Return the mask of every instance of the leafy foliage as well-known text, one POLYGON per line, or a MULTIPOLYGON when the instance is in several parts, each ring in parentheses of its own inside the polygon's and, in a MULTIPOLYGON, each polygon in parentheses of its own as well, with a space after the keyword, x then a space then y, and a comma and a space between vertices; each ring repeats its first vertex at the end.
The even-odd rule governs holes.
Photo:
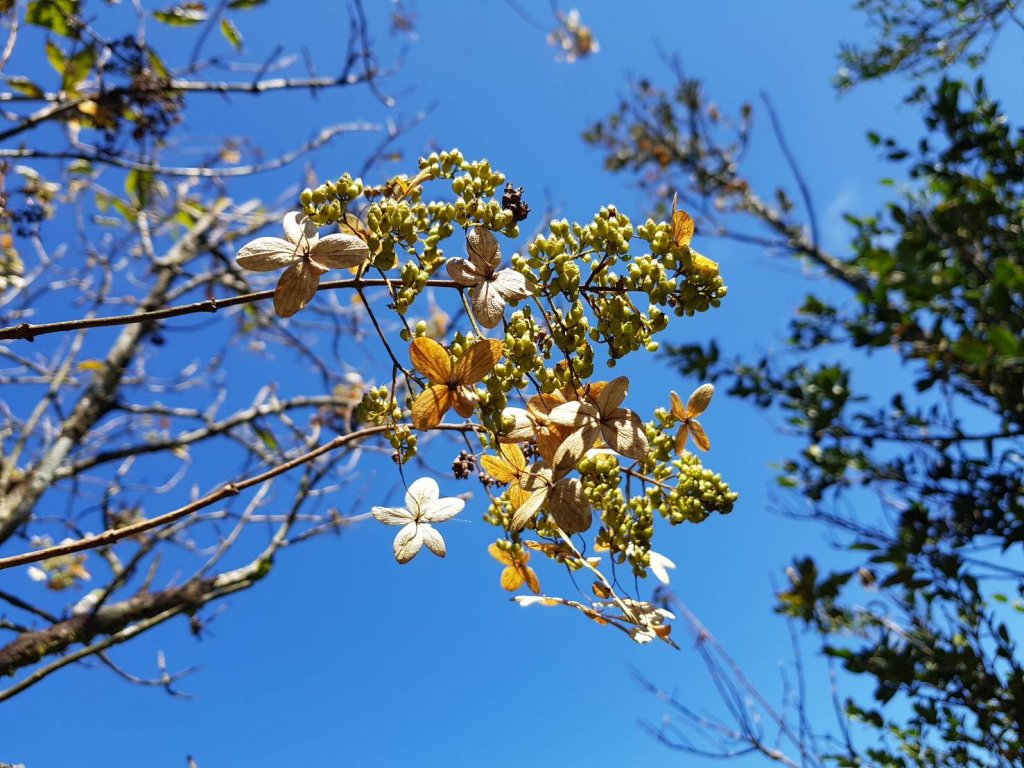
MULTIPOLYGON (((704 100, 701 84, 678 71, 676 87, 665 90, 641 79, 616 111, 589 131, 586 139, 604 149, 609 170, 634 173, 663 203, 675 192, 694 206, 707 199, 707 230, 780 250, 815 265, 848 292, 808 296, 790 326, 789 351, 757 360, 725 359, 717 344, 675 346, 667 351, 682 372, 726 383, 729 393, 778 410, 806 445, 782 465, 779 482, 809 501, 812 516, 847 533, 850 550, 863 558, 859 567, 825 572, 812 559, 799 559, 788 572, 790 584, 779 596, 779 611, 819 631, 825 652, 843 661, 848 671, 875 681, 875 704, 847 701, 847 715, 872 727, 879 738, 864 749, 849 741, 817 758, 838 765, 1011 766, 1024 760, 1024 669, 1016 633, 1024 587, 1019 557, 1024 535, 1024 302, 1024 131, 1013 125, 979 78, 973 85, 945 78, 913 95, 925 107, 921 140, 910 148, 872 133, 869 138, 907 177, 881 212, 847 217, 854 230, 849 256, 825 252, 816 238, 812 200, 802 199, 811 223, 806 227, 796 203, 782 190, 762 197, 742 174, 742 157, 753 124, 751 107, 730 119, 704 100), (879 349, 894 354, 901 368, 886 403, 858 391, 858 364, 879 349), (903 710, 882 708, 890 700, 903 701, 903 710), (1016 595, 1003 595, 1003 581, 1010 582, 1016 595)), ((919 75, 961 59, 980 66, 985 52, 970 54, 971 46, 1013 14, 1012 3, 923 2, 859 3, 882 28, 877 48, 843 52, 853 82, 904 71, 919 75)))

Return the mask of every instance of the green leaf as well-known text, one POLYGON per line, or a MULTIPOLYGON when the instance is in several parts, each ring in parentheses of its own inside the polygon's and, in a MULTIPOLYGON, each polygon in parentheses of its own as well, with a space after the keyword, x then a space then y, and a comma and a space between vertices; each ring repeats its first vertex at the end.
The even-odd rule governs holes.
POLYGON ((142 171, 134 169, 128 173, 125 183, 125 189, 136 208, 141 209, 147 207, 149 203, 150 191, 154 178, 154 174, 150 171, 142 171))
POLYGON ((11 89, 25 96, 32 98, 38 98, 44 95, 44 91, 37 85, 28 78, 23 76, 11 76, 7 78, 8 85, 11 89))
POLYGON ((47 40, 45 45, 47 58, 48 61, 55 71, 63 77, 66 65, 66 58, 64 53, 58 45, 51 40, 47 40))
POLYGON ((92 69, 96 61, 96 47, 91 43, 65 62, 64 74, 64 84, 65 88, 71 87, 85 79, 92 69))
POLYGON ((228 5, 228 9, 235 10, 248 9, 262 5, 267 1, 265 0, 231 0, 228 5))
POLYGON ((36 0, 28 5, 25 18, 27 23, 45 28, 60 36, 78 39, 80 24, 78 19, 79 11, 79 0, 36 0))
POLYGON ((1013 333, 1002 326, 989 326, 987 330, 987 334, 990 341, 1000 355, 1009 356, 1017 356, 1021 350, 1020 340, 1013 333))
POLYGON ((989 358, 991 351, 989 346, 977 340, 966 337, 962 337, 952 344, 952 350, 957 357, 966 362, 974 364, 979 364, 985 362, 989 358))
POLYGON ((231 46, 237 50, 242 47, 243 39, 239 30, 235 24, 229 19, 223 18, 220 23, 220 29, 221 33, 231 46))
POLYGON ((159 11, 154 11, 153 15, 157 20, 170 26, 192 26, 207 20, 209 16, 204 2, 187 2, 159 11))
POLYGON ((278 447, 278 444, 273 434, 267 428, 260 426, 255 428, 256 434, 268 449, 272 451, 276 451, 278 447))

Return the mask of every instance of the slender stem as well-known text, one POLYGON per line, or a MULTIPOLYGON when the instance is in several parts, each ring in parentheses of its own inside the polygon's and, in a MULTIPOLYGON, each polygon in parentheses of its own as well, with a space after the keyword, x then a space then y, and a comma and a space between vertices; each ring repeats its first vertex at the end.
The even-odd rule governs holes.
MULTIPOLYGON (((164 319, 203 312, 214 313, 221 309, 271 299, 275 293, 272 289, 219 299, 213 299, 182 305, 144 312, 106 317, 79 319, 39 324, 22 323, 0 329, 0 341, 13 339, 32 341, 38 336, 67 331, 153 322, 164 319)), ((364 288, 385 286, 391 289, 398 281, 388 278, 351 278, 340 280, 321 282, 317 291, 334 290, 351 288, 358 291, 364 288)), ((427 286, 438 288, 460 288, 459 284, 453 280, 437 279, 427 281, 427 286)), ((595 292, 612 292, 625 293, 624 289, 611 286, 592 286, 587 290, 595 292)))
MULTIPOLYGON (((326 443, 257 475, 239 481, 226 483, 210 493, 182 507, 149 519, 58 545, 0 559, 0 570, 112 544, 118 541, 175 521, 226 498, 238 495, 241 491, 276 477, 349 443, 374 435, 383 433, 392 428, 392 425, 381 425, 338 436, 326 443)), ((478 426, 469 422, 460 424, 439 424, 433 429, 459 431, 477 430, 478 426)))

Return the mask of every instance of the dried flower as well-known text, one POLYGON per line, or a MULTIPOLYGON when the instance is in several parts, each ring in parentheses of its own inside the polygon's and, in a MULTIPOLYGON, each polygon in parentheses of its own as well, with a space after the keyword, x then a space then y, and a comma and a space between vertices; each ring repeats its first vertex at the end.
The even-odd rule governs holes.
POLYGON ((405 501, 405 508, 373 507, 371 512, 377 520, 388 525, 399 525, 403 526, 394 539, 394 553, 397 561, 403 564, 411 560, 424 545, 437 556, 444 557, 447 551, 441 534, 430 524, 447 521, 462 511, 465 503, 463 499, 453 497, 439 498, 439 486, 432 478, 424 477, 413 482, 408 488, 405 501))
POLYGON ((413 426, 421 431, 431 429, 439 424, 445 413, 453 406, 461 417, 470 417, 477 405, 478 399, 472 387, 492 371, 502 354, 502 342, 492 339, 480 340, 469 347, 455 364, 443 345, 426 337, 418 337, 410 344, 410 359, 415 369, 428 378, 430 384, 414 401, 412 407, 413 426))
POLYGON ((494 559, 507 566, 503 569, 500 579, 501 587, 508 591, 516 591, 525 584, 535 594, 539 594, 540 590, 539 580, 534 570, 527 565, 530 557, 528 552, 522 551, 515 556, 507 550, 501 548, 496 544, 491 544, 488 551, 494 559))
POLYGON ((509 484, 508 497, 514 509, 518 509, 526 500, 528 495, 522 484, 523 478, 527 471, 527 464, 525 456, 520 448, 514 444, 503 444, 498 446, 498 452, 497 456, 487 455, 482 456, 480 460, 482 468, 500 484, 509 484))
POLYGON ((619 407, 627 395, 629 383, 627 377, 620 377, 603 386, 597 395, 587 399, 568 402, 553 409, 548 418, 552 424, 573 430, 560 446, 553 459, 553 465, 558 468, 575 466, 589 449, 593 447, 600 436, 611 450, 623 456, 637 460, 643 460, 650 450, 643 423, 633 411, 619 407))
POLYGON ((523 488, 530 494, 514 513, 510 525, 512 531, 521 529, 546 505, 557 525, 567 534, 580 533, 589 529, 592 523, 592 510, 579 479, 561 477, 565 472, 556 473, 542 461, 532 465, 522 479, 523 488))
POLYGON ((240 266, 251 271, 268 272, 287 267, 274 292, 274 309, 279 318, 290 317, 307 305, 316 292, 321 276, 330 269, 343 269, 359 265, 368 257, 369 251, 365 242, 355 235, 345 234, 333 234, 320 238, 315 223, 298 212, 291 212, 284 217, 284 239, 273 237, 262 237, 249 242, 238 251, 236 260, 240 266))
POLYGON ((714 385, 707 383, 697 388, 691 395, 685 407, 679 397, 674 391, 670 392, 671 408, 672 415, 682 423, 675 440, 675 454, 681 454, 685 448, 688 436, 692 434, 694 442, 701 451, 710 451, 710 442, 703 428, 695 418, 700 415, 706 410, 712 398, 714 391, 714 385))
POLYGON ((447 261, 447 271, 454 281, 461 285, 471 288, 471 303, 474 315, 484 328, 495 328, 501 320, 508 301, 524 299, 531 294, 524 275, 511 269, 498 270, 502 256, 497 240, 489 230, 481 227, 475 227, 467 233, 467 251, 470 259, 452 258, 447 261))

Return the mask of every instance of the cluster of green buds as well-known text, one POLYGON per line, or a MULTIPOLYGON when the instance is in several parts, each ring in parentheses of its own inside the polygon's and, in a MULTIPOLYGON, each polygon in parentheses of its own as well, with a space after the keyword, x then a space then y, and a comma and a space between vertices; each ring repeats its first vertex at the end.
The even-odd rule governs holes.
MULTIPOLYGON (((348 268, 368 284, 385 286, 379 296, 397 316, 391 323, 377 321, 379 311, 368 305, 373 325, 394 364, 393 383, 364 391, 355 412, 359 422, 386 426, 395 461, 405 463, 417 453, 417 433, 442 428, 475 433, 480 445, 481 480, 490 502, 484 518, 503 532, 490 553, 506 567, 500 580, 505 589, 539 589, 536 573, 526 564, 531 549, 572 570, 589 569, 597 576, 594 593, 601 602, 590 607, 562 600, 628 631, 639 642, 668 635, 663 614, 636 598, 616 596, 614 583, 597 570, 598 557, 584 556, 579 537, 590 537, 595 549, 642 577, 657 568, 651 546, 658 516, 672 524, 701 521, 713 512, 730 512, 737 494, 684 448, 690 435, 702 451, 711 447, 696 417, 707 407, 713 387, 698 388, 685 408, 673 392, 671 412, 660 408, 649 423, 624 406, 629 380, 593 381, 599 362, 610 367, 639 350, 654 351, 671 315, 688 315, 716 307, 727 292, 716 264, 690 248, 694 222, 685 212, 673 210, 672 222, 647 221, 638 227, 614 206, 602 207, 588 223, 552 220, 503 266, 502 248, 512 249, 528 209, 521 189, 507 185, 501 200, 496 197, 507 178, 484 160, 470 162, 454 149, 422 158, 415 176, 397 176, 375 188, 347 175, 301 193, 302 212, 285 226, 293 271, 315 278, 330 268, 348 268), (467 324, 461 329, 414 320, 420 298, 428 291, 458 294, 467 324), (339 228, 341 234, 318 238, 308 226, 339 228), (441 424, 452 410, 463 422, 441 424), (407 354, 391 335, 409 344, 407 354), (666 432, 681 424, 675 440, 666 432), (301 273, 307 260, 315 269, 301 273)), ((447 520, 445 506, 432 506, 429 514, 378 508, 378 519, 397 526, 410 515, 423 522, 447 520)), ((396 538, 398 562, 407 562, 423 543, 440 548, 436 538, 396 538)), ((274 262, 266 245, 244 247, 239 256, 262 271, 274 262)), ((307 285, 301 299, 280 302, 291 314, 317 295, 307 285)), ((374 297, 360 288, 364 301, 374 297)))
POLYGON ((365 391, 356 407, 355 414, 359 423, 366 424, 381 425, 389 422, 394 423, 400 419, 402 414, 401 408, 395 400, 387 385, 381 385, 365 391))

